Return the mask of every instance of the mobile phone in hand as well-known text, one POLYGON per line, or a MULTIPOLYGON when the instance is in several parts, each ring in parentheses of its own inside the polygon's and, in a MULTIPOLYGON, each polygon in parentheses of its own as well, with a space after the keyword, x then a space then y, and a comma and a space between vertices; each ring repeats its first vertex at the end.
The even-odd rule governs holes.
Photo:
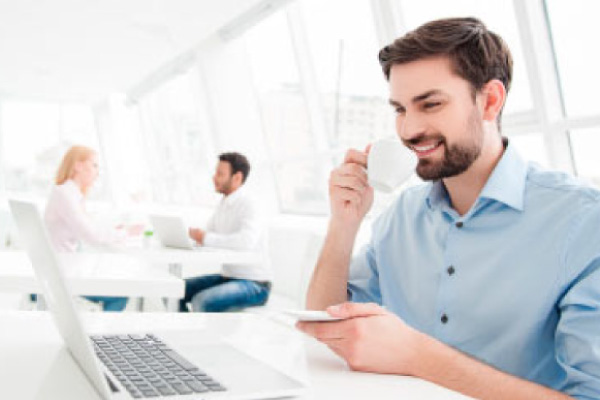
POLYGON ((339 317, 334 317, 330 315, 325 311, 315 310, 294 310, 288 309, 286 310, 281 310, 281 312, 285 314, 295 318, 299 321, 316 322, 338 321, 344 319, 339 317))

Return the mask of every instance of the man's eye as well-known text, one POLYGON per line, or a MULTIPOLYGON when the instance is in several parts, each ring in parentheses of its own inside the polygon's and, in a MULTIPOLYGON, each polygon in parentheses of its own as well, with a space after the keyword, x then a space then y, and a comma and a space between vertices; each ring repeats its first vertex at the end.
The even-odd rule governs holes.
POLYGON ((394 110, 395 114, 399 115, 403 115, 405 112, 406 111, 405 108, 401 107, 398 107, 394 108, 394 110))
POLYGON ((428 103, 424 103, 423 108, 428 110, 439 106, 440 104, 441 106, 441 102, 426 102, 428 103))

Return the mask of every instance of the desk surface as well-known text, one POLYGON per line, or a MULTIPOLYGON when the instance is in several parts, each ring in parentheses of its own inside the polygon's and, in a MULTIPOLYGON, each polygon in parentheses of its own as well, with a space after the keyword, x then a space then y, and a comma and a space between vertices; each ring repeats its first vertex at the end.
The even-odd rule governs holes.
MULTIPOLYGON (((203 336, 212 335, 223 339, 240 349, 307 383, 308 389, 299 399, 355 399, 376 398, 380 400, 405 398, 410 399, 465 399, 466 397, 433 384, 416 378, 351 372, 345 363, 321 344, 299 333, 288 324, 271 320, 265 316, 247 313, 236 314, 100 313, 86 313, 82 316, 89 333, 110 333, 157 332, 171 330, 199 330, 203 336)), ((45 312, 9 311, 0 313, 0 361, 0 383, 3 398, 47 400, 100 399, 67 351, 52 322, 49 314, 45 312)))
MULTIPOLYGON (((149 263, 127 255, 106 253, 77 253, 75 254, 62 254, 58 257, 63 261, 64 271, 69 280, 69 284, 73 294, 82 295, 149 297, 158 297, 181 298, 184 294, 184 284, 182 280, 170 274, 166 269, 157 267, 149 263)), ((30 261, 25 252, 0 252, 0 292, 39 293, 40 289, 30 261)))
POLYGON ((168 264, 191 264, 199 266, 211 265, 228 263, 235 264, 251 264, 263 262, 263 257, 260 252, 244 251, 205 247, 197 247, 193 249, 181 249, 165 247, 154 241, 145 248, 140 243, 134 242, 130 245, 120 250, 123 253, 137 257, 149 262, 168 264))

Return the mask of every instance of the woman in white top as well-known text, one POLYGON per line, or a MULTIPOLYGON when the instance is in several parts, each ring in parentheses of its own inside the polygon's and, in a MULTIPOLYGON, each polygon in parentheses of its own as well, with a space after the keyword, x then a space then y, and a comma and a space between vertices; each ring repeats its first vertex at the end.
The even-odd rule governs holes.
MULTIPOLYGON (((117 244, 125 238, 127 234, 123 229, 115 229, 102 226, 88 216, 85 210, 85 199, 88 191, 98 177, 98 168, 97 155, 94 150, 83 146, 72 146, 64 156, 57 172, 55 183, 46 206, 44 219, 52 241, 56 249, 61 252, 77 252, 83 243, 99 246, 109 246, 117 244)), ((127 298, 117 297, 90 296, 86 299, 103 303, 104 311, 120 311, 124 309, 127 303, 127 298)), ((133 234, 139 228, 135 227, 129 232, 133 234)))

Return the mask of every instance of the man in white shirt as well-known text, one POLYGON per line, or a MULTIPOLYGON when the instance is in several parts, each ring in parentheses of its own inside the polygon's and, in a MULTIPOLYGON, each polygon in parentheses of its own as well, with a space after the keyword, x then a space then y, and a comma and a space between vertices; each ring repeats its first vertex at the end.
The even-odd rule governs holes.
MULTIPOLYGON (((216 191, 224 196, 205 229, 191 228, 188 235, 200 245, 241 250, 264 251, 265 239, 257 208, 243 186, 250 172, 250 165, 246 157, 238 153, 221 153, 213 179, 216 191)), ((180 311, 187 312, 189 302, 193 311, 202 312, 223 312, 253 306, 263 305, 267 301, 271 285, 271 272, 266 257, 262 264, 224 264, 220 274, 206 275, 186 280, 186 293, 180 304, 180 311)))

